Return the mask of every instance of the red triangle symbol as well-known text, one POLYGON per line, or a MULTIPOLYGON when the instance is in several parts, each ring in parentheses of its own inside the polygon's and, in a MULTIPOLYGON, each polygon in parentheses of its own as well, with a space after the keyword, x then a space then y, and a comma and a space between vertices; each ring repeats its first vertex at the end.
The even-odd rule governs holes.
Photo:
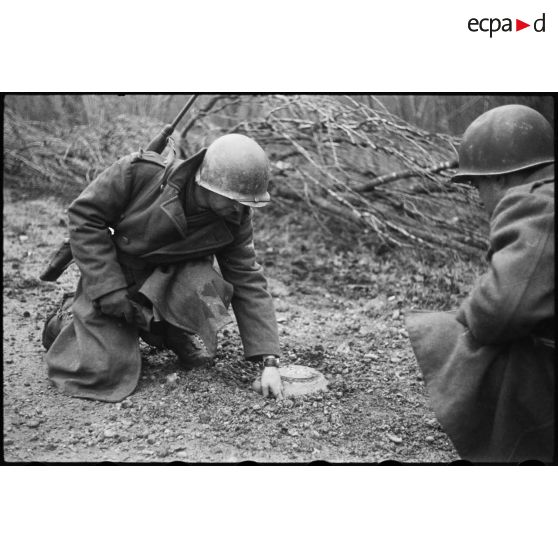
POLYGON ((526 28, 530 26, 531 25, 522 21, 523 20, 516 19, 516 31, 519 31, 526 28))

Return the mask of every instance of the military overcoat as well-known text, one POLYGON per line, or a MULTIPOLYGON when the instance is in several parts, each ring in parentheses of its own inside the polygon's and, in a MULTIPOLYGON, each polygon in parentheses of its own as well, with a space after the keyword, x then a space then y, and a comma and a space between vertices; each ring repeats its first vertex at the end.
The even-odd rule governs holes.
POLYGON ((197 334, 204 326, 203 314, 213 316, 219 326, 230 299, 238 325, 246 358, 265 354, 280 355, 279 342, 273 305, 262 270, 257 262, 254 247, 251 209, 247 208, 235 218, 226 220, 196 206, 193 194, 193 177, 205 154, 204 150, 187 160, 175 160, 167 165, 161 156, 152 152, 140 152, 122 158, 98 176, 69 207, 70 241, 73 255, 81 273, 73 309, 74 321, 62 331, 49 350, 46 358, 51 380, 66 394, 108 401, 118 401, 130 394, 136 387, 141 367, 137 327, 102 315, 95 309, 93 302, 101 296, 121 288, 139 292, 152 302, 161 318, 197 334), (221 275, 206 263, 216 257, 221 275), (222 309, 208 308, 217 295, 222 309), (192 278, 198 278, 197 285, 192 284, 192 278))
POLYGON ((509 188, 491 216, 490 230, 489 269, 478 281, 457 312, 436 312, 412 313, 406 318, 409 337, 429 393, 432 405, 440 422, 452 440, 462 458, 481 462, 516 462, 532 459, 551 461, 554 453, 554 303, 554 189, 553 178, 509 188))

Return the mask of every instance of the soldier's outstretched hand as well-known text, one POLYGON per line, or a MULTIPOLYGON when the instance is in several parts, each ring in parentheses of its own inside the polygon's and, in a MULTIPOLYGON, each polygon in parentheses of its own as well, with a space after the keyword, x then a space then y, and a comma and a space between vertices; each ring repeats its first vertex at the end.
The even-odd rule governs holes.
POLYGON ((261 388, 263 396, 266 397, 271 393, 276 399, 282 399, 284 396, 283 386, 278 367, 264 367, 261 378, 261 388))

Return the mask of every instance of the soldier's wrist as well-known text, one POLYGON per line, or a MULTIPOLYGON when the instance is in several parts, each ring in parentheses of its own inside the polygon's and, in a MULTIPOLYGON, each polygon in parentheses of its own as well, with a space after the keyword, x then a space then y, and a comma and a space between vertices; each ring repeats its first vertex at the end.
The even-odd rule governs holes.
POLYGON ((264 368, 271 367, 279 367, 279 360, 276 356, 272 355, 264 355, 261 360, 261 365, 262 371, 264 368))

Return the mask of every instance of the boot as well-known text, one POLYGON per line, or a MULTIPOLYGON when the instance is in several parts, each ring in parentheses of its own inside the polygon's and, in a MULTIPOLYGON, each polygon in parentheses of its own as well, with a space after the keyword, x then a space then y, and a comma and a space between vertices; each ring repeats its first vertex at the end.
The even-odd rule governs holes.
POLYGON ((193 368, 207 365, 212 362, 214 355, 211 354, 203 340, 200 336, 175 327, 166 323, 165 342, 165 346, 174 352, 178 357, 180 365, 187 370, 193 368))
POLYGON ((71 308, 74 300, 74 293, 65 293, 58 309, 56 310, 47 317, 42 334, 42 343, 45 349, 48 350, 63 328, 70 323, 73 317, 71 308))

